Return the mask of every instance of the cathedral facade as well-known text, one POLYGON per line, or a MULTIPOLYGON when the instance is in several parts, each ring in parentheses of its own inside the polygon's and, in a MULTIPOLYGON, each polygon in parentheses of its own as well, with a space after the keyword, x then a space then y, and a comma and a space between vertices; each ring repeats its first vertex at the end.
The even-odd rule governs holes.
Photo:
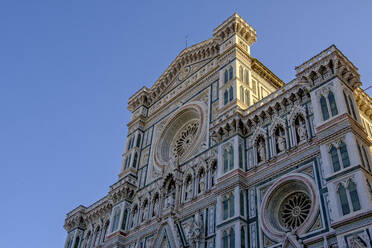
POLYGON ((372 99, 362 90, 358 70, 341 51, 333 45, 296 67, 296 77, 286 84, 259 61, 250 55, 250 47, 256 40, 256 31, 238 15, 234 14, 215 29, 212 38, 187 48, 181 52, 151 88, 143 87, 129 99, 128 108, 133 114, 128 124, 127 141, 117 182, 110 187, 106 196, 87 207, 81 205, 67 214, 64 226, 67 232, 65 248, 109 248, 196 247, 200 248, 337 247, 372 247, 372 164, 370 148, 372 140, 372 99))

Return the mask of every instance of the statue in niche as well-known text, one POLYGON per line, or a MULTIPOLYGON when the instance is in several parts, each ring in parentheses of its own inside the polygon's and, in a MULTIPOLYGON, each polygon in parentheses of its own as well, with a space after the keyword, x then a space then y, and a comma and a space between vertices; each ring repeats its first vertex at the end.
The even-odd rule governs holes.
POLYGON ((133 213, 132 222, 132 227, 135 227, 137 223, 137 209, 134 209, 133 213))
POLYGON ((278 127, 275 131, 276 146, 277 152, 278 154, 286 149, 286 142, 284 129, 282 127, 278 127))
POLYGON ((144 209, 143 210, 143 214, 142 221, 145 221, 148 217, 149 208, 148 210, 149 207, 149 204, 145 203, 144 209))
POLYGON ((200 193, 204 192, 205 188, 204 177, 200 179, 199 189, 199 193, 200 193))
POLYGON ((306 126, 304 122, 302 122, 300 126, 297 128, 297 132, 299 139, 300 142, 304 141, 305 139, 306 141, 307 135, 306 126))
POLYGON ((258 163, 259 163, 265 160, 265 152, 264 141, 262 137, 258 142, 257 153, 257 157, 258 163))
POLYGON ((172 192, 170 193, 168 193, 166 199, 166 208, 173 207, 174 205, 174 193, 172 192))
POLYGON ((204 171, 202 171, 199 176, 199 186, 198 193, 201 193, 205 191, 205 176, 204 171))
POLYGON ((187 189, 187 195, 186 199, 188 200, 192 198, 192 186, 191 182, 188 182, 187 189))
POLYGON ((200 220, 200 216, 196 215, 198 216, 195 216, 190 224, 186 235, 191 248, 199 248, 200 246, 200 242, 202 231, 202 224, 200 220))
POLYGON ((157 202, 159 202, 157 196, 154 200, 153 205, 153 216, 157 216, 158 214, 159 203, 157 202))
POLYGON ((277 138, 277 142, 278 148, 277 146, 278 150, 278 153, 284 151, 286 147, 286 142, 284 137, 280 136, 278 136, 277 138))

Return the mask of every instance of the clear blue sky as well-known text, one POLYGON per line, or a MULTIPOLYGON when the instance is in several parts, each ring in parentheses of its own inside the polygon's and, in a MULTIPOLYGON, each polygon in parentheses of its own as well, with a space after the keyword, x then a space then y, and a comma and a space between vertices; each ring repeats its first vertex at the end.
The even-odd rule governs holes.
POLYGON ((63 247, 66 235, 63 226, 65 214, 80 204, 89 205, 105 195, 116 180, 125 143, 129 113, 126 109, 128 98, 144 85, 151 86, 176 56, 185 46, 185 34, 189 35, 189 45, 211 38, 214 28, 236 11, 257 30, 258 40, 250 52, 287 83, 294 77, 294 67, 334 43, 359 69, 364 88, 372 84, 372 1, 300 1, 234 1, 177 1, 69 0, 57 1, 43 0, 2 0, 0 6, 0 166, 1 212, 0 243, 1 248, 18 247, 45 248, 63 247))

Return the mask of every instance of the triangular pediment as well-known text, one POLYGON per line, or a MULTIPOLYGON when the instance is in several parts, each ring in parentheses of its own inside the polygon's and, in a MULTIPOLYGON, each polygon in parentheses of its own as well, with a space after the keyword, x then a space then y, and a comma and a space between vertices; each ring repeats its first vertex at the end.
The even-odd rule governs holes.
POLYGON ((213 58, 218 55, 219 50, 218 43, 214 37, 184 49, 172 62, 150 89, 144 87, 131 97, 128 104, 128 110, 133 111, 142 104, 149 106, 155 102, 171 89, 172 89, 175 83, 187 79, 186 74, 189 76, 199 68, 208 62, 213 58))
POLYGON ((170 248, 181 247, 177 239, 176 238, 176 230, 172 230, 175 229, 171 227, 175 226, 171 223, 174 220, 169 219, 163 223, 158 230, 154 238, 154 239, 153 243, 151 247, 158 248, 165 248, 163 247, 170 248))

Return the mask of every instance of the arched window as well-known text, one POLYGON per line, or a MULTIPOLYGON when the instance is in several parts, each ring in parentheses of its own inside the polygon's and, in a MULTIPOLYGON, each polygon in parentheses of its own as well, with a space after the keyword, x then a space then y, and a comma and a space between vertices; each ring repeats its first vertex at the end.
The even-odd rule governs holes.
POLYGON ((349 160, 347 148, 346 149, 346 144, 343 142, 341 142, 339 147, 341 156, 342 164, 344 168, 348 168, 346 167, 350 166, 350 162, 349 160))
POLYGON ((241 248, 245 248, 246 247, 245 244, 245 229, 242 225, 240 234, 241 236, 241 248))
POLYGON ((256 94, 256 89, 257 85, 256 87, 257 83, 256 80, 252 80, 252 88, 253 94, 256 94))
POLYGON ((80 239, 79 235, 75 240, 75 243, 74 248, 78 248, 80 240, 80 239))
POLYGON ((343 94, 344 98, 348 113, 351 115, 351 113, 348 101, 347 97, 344 91, 343 90, 343 94))
POLYGON ((136 168, 137 166, 138 155, 137 152, 135 152, 132 165, 133 168, 136 168))
POLYGON ((368 170, 371 171, 370 163, 369 162, 368 155, 366 154, 368 154, 365 147, 363 145, 363 150, 365 159, 365 163, 367 167, 368 170))
POLYGON ((131 157, 131 153, 128 158, 128 165, 127 163, 126 167, 127 169, 130 165, 131 157))
POLYGON ((343 215, 349 214, 350 212, 350 210, 347 197, 346 191, 343 185, 341 184, 340 183, 338 190, 339 198, 341 205, 341 207, 343 215))
POLYGON ((349 104, 353 114, 354 119, 358 120, 357 119, 356 113, 353 102, 350 96, 349 97, 349 104))
POLYGON ((231 171, 234 167, 234 152, 232 147, 230 147, 229 154, 229 168, 231 171))
POLYGON ((124 169, 126 169, 128 165, 128 157, 126 157, 125 160, 124 165, 124 169))
POLYGON ((248 84, 249 84, 249 81, 248 70, 245 70, 244 75, 244 82, 248 84))
POLYGON ((243 86, 240 86, 240 99, 243 103, 244 101, 244 90, 243 86))
POLYGON ((100 226, 98 226, 95 233, 94 237, 93 246, 95 246, 99 244, 99 238, 100 226))
POLYGON ((90 247, 92 242, 92 238, 93 234, 92 236, 91 231, 89 231, 86 237, 86 247, 90 247))
POLYGON ((123 215, 121 228, 122 230, 126 230, 126 225, 128 213, 128 211, 129 210, 125 209, 123 215))
POLYGON ((362 164, 364 165, 365 164, 363 156, 361 150, 361 148, 358 142, 357 145, 357 146, 359 154, 361 161, 362 164))
POLYGON ((233 78, 233 67, 230 66, 229 71, 229 80, 232 80, 233 78))
POLYGON ((138 134, 137 138, 136 147, 140 147, 141 139, 141 134, 138 134))
POLYGON ((225 196, 223 199, 223 218, 224 220, 228 218, 229 216, 229 201, 228 197, 225 196))
POLYGON ((234 205, 235 201, 234 199, 234 195, 235 194, 231 193, 229 199, 229 212, 230 218, 234 216, 234 205))
POLYGON ((239 77, 242 82, 243 80, 243 68, 241 65, 239 68, 239 77))
POLYGON ((228 234, 225 230, 223 233, 223 239, 222 237, 223 241, 223 248, 229 248, 228 245, 228 234))
POLYGON ((235 248, 235 232, 233 227, 230 231, 230 244, 229 248, 235 248))
POLYGON ((229 71, 225 70, 224 75, 224 83, 227 83, 228 81, 228 72, 229 71))
POLYGON ((348 186, 348 189, 352 205, 353 209, 353 211, 357 211, 361 209, 360 203, 357 191, 356 184, 352 181, 351 180, 348 186))
POLYGON ((249 91, 247 90, 245 90, 245 101, 244 101, 247 106, 251 105, 250 104, 250 100, 249 91))
POLYGON ((243 216, 244 216, 244 205, 245 207, 244 200, 244 192, 242 189, 240 192, 240 215, 243 216))
POLYGON ((67 248, 71 248, 73 241, 72 237, 68 242, 67 244, 67 248))
POLYGON ((232 101, 234 97, 233 91, 233 87, 231 86, 230 85, 229 92, 229 100, 232 101))
POLYGON ((114 213, 113 221, 111 231, 112 232, 116 230, 117 230, 119 222, 120 214, 120 208, 117 208, 114 213))
POLYGON ((223 220, 225 220, 234 216, 234 195, 233 193, 229 193, 229 194, 224 196, 223 199, 222 203, 223 215, 223 220))
POLYGON ((243 161, 244 163, 243 158, 243 151, 242 146, 243 145, 239 144, 239 168, 244 169, 243 166, 243 161))
POLYGON ((334 116, 338 114, 338 111, 334 95, 332 91, 331 90, 328 94, 328 100, 330 105, 332 116, 334 116))
POLYGON ((338 156, 337 151, 337 149, 332 145, 331 149, 330 150, 331 158, 334 172, 336 172, 340 170, 340 165, 338 156))
POLYGON ((106 241, 105 240, 105 238, 108 228, 110 222, 108 221, 107 221, 104 227, 102 239, 102 242, 106 241))
POLYGON ((329 118, 329 114, 326 100, 324 96, 323 95, 320 97, 320 101, 321 109, 322 113, 323 121, 327 120, 329 118))
POLYGON ((224 170, 224 174, 225 173, 227 172, 229 168, 228 159, 228 152, 225 148, 224 151, 223 159, 224 163, 224 168, 223 166, 224 170))
POLYGON ((228 92, 229 91, 225 90, 224 95, 224 104, 225 106, 228 102, 228 92))

